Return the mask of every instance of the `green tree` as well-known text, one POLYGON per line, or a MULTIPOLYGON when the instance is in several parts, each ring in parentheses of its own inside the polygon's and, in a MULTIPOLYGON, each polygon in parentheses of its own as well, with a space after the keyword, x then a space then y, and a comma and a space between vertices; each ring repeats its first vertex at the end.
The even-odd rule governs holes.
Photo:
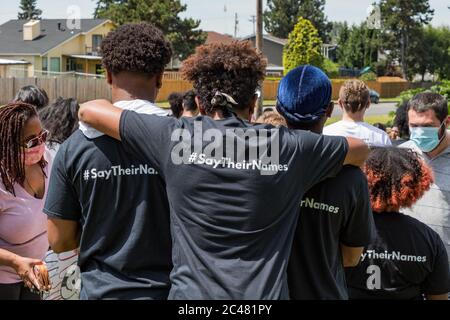
POLYGON ((21 0, 19 8, 20 8, 21 12, 18 13, 18 19, 27 20, 36 20, 41 19, 42 11, 43 10, 38 9, 37 4, 37 0, 21 0))
POLYGON ((194 52, 196 47, 202 44, 206 41, 206 35, 203 31, 198 29, 201 21, 188 18, 181 18, 180 13, 185 12, 188 6, 181 4, 180 0, 161 0, 157 1, 137 0, 98 0, 95 15, 96 18, 105 18, 110 19, 119 25, 128 23, 144 21, 152 23, 163 31, 171 42, 173 47, 175 56, 181 60, 185 59, 194 52))
POLYGON ((450 79, 450 28, 446 27, 442 27, 436 28, 428 25, 415 35, 416 43, 417 45, 413 48, 411 56, 411 72, 422 75, 422 81, 423 81, 426 73, 437 74, 440 79, 450 79))
POLYGON ((268 0, 267 3, 268 9, 264 13, 264 21, 266 31, 280 38, 287 38, 294 28, 300 16, 311 21, 316 28, 318 29, 319 35, 323 42, 329 42, 329 33, 332 28, 332 24, 327 21, 327 18, 324 13, 325 0, 268 0))
POLYGON ((385 30, 383 42, 384 48, 390 52, 389 56, 391 60, 399 60, 402 66, 403 72, 406 78, 410 78, 414 75, 414 70, 410 69, 414 64, 417 57, 415 57, 415 50, 419 44, 417 34, 421 32, 421 28, 432 20, 434 12, 431 8, 428 0, 381 0, 380 5, 382 17, 382 23, 385 30))
POLYGON ((350 29, 345 23, 340 27, 340 31, 337 37, 337 45, 338 43, 337 56, 338 62, 341 66, 349 68, 362 68, 368 66, 374 66, 378 58, 379 38, 379 31, 368 29, 366 22, 359 25, 353 25, 350 29))
POLYGON ((297 23, 288 38, 288 42, 283 51, 283 63, 286 73, 300 65, 309 64, 322 68, 324 59, 321 53, 322 40, 320 38, 317 30, 309 20, 300 17, 297 23))

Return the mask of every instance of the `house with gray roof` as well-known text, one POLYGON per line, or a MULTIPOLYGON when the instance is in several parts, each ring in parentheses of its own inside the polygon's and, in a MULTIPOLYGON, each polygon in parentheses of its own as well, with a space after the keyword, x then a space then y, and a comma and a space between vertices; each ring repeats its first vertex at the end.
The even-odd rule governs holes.
POLYGON ((90 74, 99 74, 101 70, 101 57, 99 53, 102 40, 116 26, 110 20, 102 19, 82 19, 78 21, 74 21, 63 19, 44 19, 31 21, 23 20, 12 20, 0 25, 0 59, 23 61, 30 64, 28 77, 47 73, 54 74, 73 71, 90 74))

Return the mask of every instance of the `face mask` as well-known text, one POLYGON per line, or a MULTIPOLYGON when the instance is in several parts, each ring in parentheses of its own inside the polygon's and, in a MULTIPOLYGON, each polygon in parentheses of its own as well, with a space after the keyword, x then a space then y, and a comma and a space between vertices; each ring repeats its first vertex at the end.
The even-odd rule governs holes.
POLYGON ((410 127, 410 134, 411 132, 410 138, 423 152, 427 153, 432 151, 436 149, 440 144, 445 137, 445 135, 439 140, 439 132, 442 127, 443 122, 440 127, 436 128, 437 127, 410 127))
POLYGON ((42 160, 45 150, 45 144, 43 143, 35 147, 29 149, 25 149, 24 151, 25 165, 28 166, 34 165, 38 163, 42 160))

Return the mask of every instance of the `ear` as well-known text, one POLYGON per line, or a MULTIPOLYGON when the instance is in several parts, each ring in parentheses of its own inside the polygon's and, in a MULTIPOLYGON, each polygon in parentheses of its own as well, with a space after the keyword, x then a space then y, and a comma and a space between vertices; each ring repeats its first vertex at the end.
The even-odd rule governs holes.
POLYGON ((341 99, 338 99, 338 103, 339 107, 343 110, 345 110, 344 105, 341 99))
POLYGON ((112 80, 113 82, 112 75, 109 71, 107 71, 106 69, 106 79, 108 84, 111 85, 112 85, 112 80))
POLYGON ((446 125, 446 128, 449 128, 450 126, 450 117, 449 115, 445 121, 446 125))
POLYGON ((205 110, 201 104, 200 98, 197 96, 195 96, 195 101, 198 107, 199 111, 200 114, 202 115, 206 115, 206 114, 205 110))
POLYGON ((163 83, 163 79, 164 73, 160 73, 162 74, 157 75, 156 80, 156 86, 158 90, 162 88, 163 83))
POLYGON ((251 101, 250 100, 249 109, 249 116, 248 121, 252 122, 252 117, 253 117, 258 100, 258 95, 255 94, 251 101))
POLYGON ((333 113, 334 109, 335 106, 333 101, 331 102, 330 103, 326 111, 326 116, 327 118, 331 118, 333 113))

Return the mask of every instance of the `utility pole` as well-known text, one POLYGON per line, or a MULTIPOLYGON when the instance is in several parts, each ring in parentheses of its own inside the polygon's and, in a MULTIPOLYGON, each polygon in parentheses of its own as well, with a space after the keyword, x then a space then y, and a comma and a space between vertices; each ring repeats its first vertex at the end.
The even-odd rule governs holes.
MULTIPOLYGON (((256 0, 256 46, 257 50, 261 53, 263 53, 263 1, 261 0, 256 0)), ((261 83, 260 86, 260 97, 258 100, 258 105, 256 109, 256 117, 258 117, 262 114, 263 110, 263 104, 264 96, 263 87, 263 83, 261 83)))
POLYGON ((235 23, 234 34, 234 38, 237 38, 237 35, 239 26, 239 22, 238 13, 235 13, 235 23))
POLYGON ((252 15, 250 19, 249 18, 250 23, 251 21, 253 25, 253 35, 256 35, 256 15, 252 15))

